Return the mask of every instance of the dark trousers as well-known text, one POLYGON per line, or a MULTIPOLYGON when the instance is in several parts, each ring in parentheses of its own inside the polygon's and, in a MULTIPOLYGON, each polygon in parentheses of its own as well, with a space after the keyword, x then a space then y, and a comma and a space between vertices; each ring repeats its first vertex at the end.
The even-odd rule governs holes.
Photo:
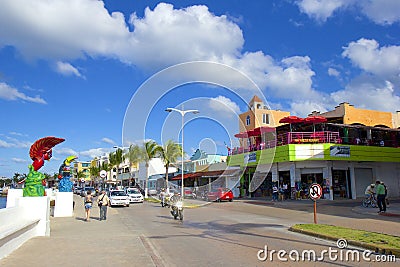
POLYGON ((100 220, 106 220, 107 212, 107 206, 101 206, 100 209, 100 220))
POLYGON ((380 211, 386 211, 386 206, 385 195, 381 194, 379 195, 377 195, 377 203, 380 211))

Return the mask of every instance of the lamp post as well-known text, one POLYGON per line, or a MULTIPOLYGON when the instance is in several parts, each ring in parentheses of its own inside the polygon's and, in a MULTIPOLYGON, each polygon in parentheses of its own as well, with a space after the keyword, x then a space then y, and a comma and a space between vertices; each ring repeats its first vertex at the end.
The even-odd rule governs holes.
POLYGON ((181 165, 181 194, 182 200, 184 197, 184 174, 183 170, 184 166, 184 115, 188 113, 191 113, 196 114, 200 112, 197 110, 184 110, 182 104, 182 110, 181 110, 174 108, 167 108, 166 110, 167 112, 171 112, 173 111, 177 112, 181 115, 182 119, 182 135, 181 133, 182 139, 182 146, 181 165))

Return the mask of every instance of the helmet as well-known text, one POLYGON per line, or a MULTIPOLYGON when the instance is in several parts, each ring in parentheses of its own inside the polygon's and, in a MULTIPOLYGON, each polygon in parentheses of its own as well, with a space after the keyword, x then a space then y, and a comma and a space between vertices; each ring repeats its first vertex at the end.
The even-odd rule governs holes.
POLYGON ((371 184, 371 187, 375 187, 375 184, 371 184))

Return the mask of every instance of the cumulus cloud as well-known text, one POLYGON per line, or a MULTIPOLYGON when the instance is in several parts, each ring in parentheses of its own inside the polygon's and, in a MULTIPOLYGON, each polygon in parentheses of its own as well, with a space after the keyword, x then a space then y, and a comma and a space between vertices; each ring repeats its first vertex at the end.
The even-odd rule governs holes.
POLYGON ((359 1, 352 0, 300 0, 296 2, 301 12, 302 12, 319 22, 325 22, 329 18, 333 16, 336 11, 341 10, 347 10, 351 8, 354 11, 360 10, 361 13, 377 24, 383 25, 392 24, 400 21, 400 2, 397 0, 357 0, 359 1))
POLYGON ((221 114, 221 115, 230 116, 236 116, 241 113, 239 106, 229 98, 222 96, 217 96, 219 97, 209 99, 209 108, 221 114))
POLYGON ((24 101, 42 104, 47 104, 46 101, 39 96, 32 97, 28 96, 21 92, 17 89, 3 82, 0 82, 0 98, 3 99, 10 101, 22 100, 24 101))
POLYGON ((334 68, 330 68, 332 67, 328 68, 328 75, 331 76, 338 77, 340 76, 340 72, 334 68))
POLYGON ((78 155, 79 153, 76 151, 70 148, 65 148, 61 147, 63 148, 55 148, 55 150, 58 154, 66 156, 74 155, 78 155))
POLYGON ((328 19, 327 18, 331 17, 336 10, 343 7, 351 1, 352 0, 301 0, 297 2, 297 3, 300 9, 300 11, 317 20, 317 21, 324 22, 328 19))
POLYGON ((80 73, 78 69, 73 66, 69 63, 58 61, 56 64, 56 71, 63 75, 68 76, 74 75, 81 78, 84 78, 84 76, 80 73))
POLYGON ((400 2, 397 0, 374 0, 372 1, 362 1, 362 9, 363 13, 376 23, 384 25, 388 24, 392 24, 400 21, 400 2))
POLYGON ((112 139, 104 137, 103 139, 102 137, 102 142, 113 145, 117 144, 115 142, 115 141, 112 140, 112 139))
POLYGON ((352 62, 355 65, 363 70, 382 77, 387 78, 400 75, 400 46, 393 46, 379 47, 379 43, 375 40, 371 39, 366 39, 362 38, 355 42, 351 42, 347 47, 344 47, 343 56, 349 58, 352 62))
POLYGON ((337 103, 348 102, 360 108, 364 108, 368 109, 388 111, 393 112, 399 109, 400 103, 400 97, 396 94, 392 83, 388 81, 384 81, 378 80, 373 77, 363 75, 354 80, 343 90, 335 92, 331 94, 332 99, 337 103))
POLYGON ((82 156, 92 158, 90 159, 97 157, 104 156, 102 155, 110 153, 111 149, 107 148, 93 148, 95 149, 90 149, 85 151, 81 151, 79 154, 79 156, 82 156))

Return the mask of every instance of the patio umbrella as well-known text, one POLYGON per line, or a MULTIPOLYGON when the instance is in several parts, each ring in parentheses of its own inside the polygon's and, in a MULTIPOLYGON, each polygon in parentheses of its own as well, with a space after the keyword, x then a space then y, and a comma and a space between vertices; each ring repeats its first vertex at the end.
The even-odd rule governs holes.
POLYGON ((248 132, 241 132, 239 133, 234 135, 235 137, 240 138, 248 138, 249 136, 248 132))
POLYGON ((326 118, 322 116, 310 116, 306 118, 305 117, 304 122, 308 123, 312 123, 313 125, 313 129, 315 133, 315 124, 318 123, 323 123, 327 122, 327 118, 326 118))
POLYGON ((304 122, 304 119, 297 116, 286 116, 288 117, 284 117, 278 121, 280 122, 278 123, 289 123, 290 127, 290 131, 292 132, 292 128, 291 124, 294 123, 299 123, 304 122))

